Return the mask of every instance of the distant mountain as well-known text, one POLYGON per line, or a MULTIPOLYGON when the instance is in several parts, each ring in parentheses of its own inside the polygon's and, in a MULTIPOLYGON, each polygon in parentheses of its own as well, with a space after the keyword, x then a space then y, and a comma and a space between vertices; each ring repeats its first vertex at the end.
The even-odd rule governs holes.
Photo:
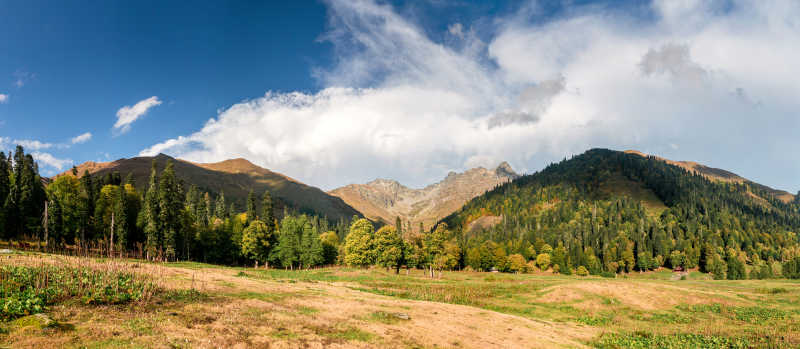
POLYGON ((501 184, 519 177, 506 162, 502 162, 496 169, 474 168, 462 173, 451 172, 441 181, 421 189, 409 188, 394 180, 386 179, 378 179, 365 184, 353 184, 330 191, 329 194, 340 198, 372 220, 381 221, 388 224, 395 224, 396 217, 400 217, 404 225, 410 223, 415 230, 421 221, 426 229, 432 226, 435 222, 460 208, 467 201, 501 184))
MULTIPOLYGON (((202 191, 210 192, 215 196, 224 191, 227 204, 233 202, 238 210, 244 210, 248 193, 252 188, 260 205, 260 196, 268 189, 276 200, 279 215, 285 205, 300 212, 316 214, 334 220, 351 217, 360 213, 339 198, 327 194, 323 191, 281 174, 257 166, 247 160, 239 158, 215 163, 195 163, 179 159, 175 159, 163 154, 154 157, 138 157, 127 159, 121 159, 111 162, 87 162, 77 166, 79 177, 87 169, 93 176, 102 177, 109 173, 118 172, 124 180, 128 174, 132 174, 137 190, 144 191, 147 187, 150 174, 151 162, 155 159, 159 173, 164 169, 168 160, 172 159, 177 177, 184 182, 186 190, 191 185, 195 185, 202 191)), ((59 175, 71 175, 71 170, 59 175)))

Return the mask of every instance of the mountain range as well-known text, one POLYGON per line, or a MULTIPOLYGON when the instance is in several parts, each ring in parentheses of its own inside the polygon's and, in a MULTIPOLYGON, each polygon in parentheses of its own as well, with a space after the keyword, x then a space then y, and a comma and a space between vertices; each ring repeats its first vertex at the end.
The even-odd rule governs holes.
MULTIPOLYGON (((331 220, 349 219, 360 213, 339 198, 328 194, 318 188, 307 185, 285 175, 262 168, 242 158, 232 159, 214 163, 196 163, 171 157, 163 154, 152 157, 143 157, 125 158, 110 162, 86 162, 76 167, 79 176, 86 171, 98 178, 117 171, 122 177, 131 175, 137 190, 144 191, 147 187, 151 170, 151 165, 154 160, 159 173, 164 169, 168 160, 173 160, 176 175, 186 186, 195 185, 202 192, 208 192, 215 196, 223 192, 228 203, 233 202, 238 210, 244 211, 248 194, 252 190, 257 197, 257 204, 265 190, 269 190, 276 202, 276 210, 280 213, 286 207, 305 213, 311 213, 326 217, 331 220)), ((58 175, 71 175, 71 170, 58 175)))
MULTIPOLYGON (((137 157, 109 162, 87 162, 77 166, 79 175, 87 171, 98 178, 116 172, 123 176, 132 176, 135 185, 141 192, 146 188, 150 174, 151 163, 155 161, 160 172, 169 160, 173 160, 177 177, 187 185, 196 185, 200 191, 210 192, 213 196, 224 192, 229 203, 233 202, 240 211, 244 209, 247 195, 252 189, 258 197, 266 190, 270 191, 276 200, 276 206, 280 214, 284 206, 300 212, 316 214, 334 220, 360 215, 380 224, 394 224, 398 216, 404 226, 411 226, 414 230, 421 223, 426 230, 492 189, 521 177, 505 161, 493 169, 478 167, 459 173, 451 172, 442 180, 422 188, 410 188, 393 179, 377 179, 364 184, 351 184, 326 192, 279 173, 258 166, 245 159, 239 158, 213 163, 196 163, 160 154, 154 157, 137 157)), ((794 195, 759 184, 728 171, 688 161, 676 161, 657 157, 633 150, 620 153, 654 160, 678 167, 692 174, 700 175, 713 182, 745 184, 754 189, 746 193, 752 199, 767 206, 773 198, 785 204, 794 200, 794 195)), ((616 174, 604 177, 597 187, 598 191, 610 195, 624 195, 639 201, 651 212, 657 213, 668 207, 651 189, 635 180, 616 174)), ((472 218, 464 228, 468 231, 490 228, 502 220, 502 214, 488 214, 472 218)), ((589 173, 593 169, 583 168, 579 170, 589 173)), ((71 170, 58 175, 71 175, 71 170)))
POLYGON ((410 226, 415 230, 421 222, 424 229, 428 229, 444 217, 457 210, 471 199, 499 185, 520 177, 512 169, 508 163, 504 162, 494 169, 488 169, 481 167, 471 169, 461 173, 450 172, 443 180, 420 189, 409 188, 394 180, 388 179, 377 179, 365 184, 352 184, 330 191, 329 194, 338 197, 361 212, 368 218, 374 221, 380 221, 387 224, 395 224, 395 220, 399 217, 403 225, 410 226))

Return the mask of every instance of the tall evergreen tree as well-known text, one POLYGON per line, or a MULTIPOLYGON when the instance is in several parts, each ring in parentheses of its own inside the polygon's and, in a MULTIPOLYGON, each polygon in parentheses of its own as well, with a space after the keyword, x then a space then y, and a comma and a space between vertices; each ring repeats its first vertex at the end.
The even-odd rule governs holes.
POLYGON ((127 215, 129 212, 127 194, 124 185, 119 185, 117 198, 114 210, 114 239, 115 249, 119 251, 126 251, 129 235, 129 221, 127 215))
POLYGON ((58 199, 54 195, 48 202, 48 213, 47 225, 48 232, 47 245, 49 250, 55 245, 61 242, 64 230, 63 217, 63 213, 61 205, 58 199))
POLYGON ((274 211, 272 199, 269 191, 265 190, 262 200, 262 214, 261 219, 267 226, 270 231, 274 231, 275 229, 274 225, 275 225, 274 211))
POLYGON ((303 227, 301 241, 300 239, 299 259, 301 266, 305 268, 309 268, 320 265, 324 262, 323 248, 316 229, 313 228, 310 224, 306 223, 303 227))
POLYGON ((181 231, 181 214, 183 206, 183 195, 179 184, 175 176, 173 161, 169 160, 159 180, 158 192, 159 212, 159 220, 163 230, 164 234, 163 242, 165 254, 168 259, 173 259, 178 256, 177 245, 178 239, 178 235, 181 231))
POLYGON ((224 219, 228 217, 226 204, 225 203, 225 199, 224 192, 220 192, 220 194, 217 198, 215 205, 215 213, 216 217, 224 220, 224 219))
POLYGON ((248 195, 246 205, 246 217, 247 223, 248 223, 254 220, 257 220, 256 209, 256 204, 255 197, 253 191, 254 190, 251 190, 248 195))
POLYGON ((81 177, 82 203, 80 209, 80 238, 81 242, 84 246, 88 243, 88 239, 92 237, 93 216, 95 211, 96 193, 97 193, 92 176, 86 169, 82 177, 81 177))
POLYGON ((156 164, 154 159, 151 166, 151 173, 142 211, 141 210, 142 220, 141 218, 144 233, 146 250, 149 258, 155 258, 161 250, 163 243, 162 231, 160 221, 159 191, 156 164))
POLYGON ((213 208, 213 203, 208 192, 205 192, 203 196, 204 206, 205 208, 205 212, 203 212, 204 216, 204 225, 208 225, 210 223, 213 216, 214 209, 213 208))

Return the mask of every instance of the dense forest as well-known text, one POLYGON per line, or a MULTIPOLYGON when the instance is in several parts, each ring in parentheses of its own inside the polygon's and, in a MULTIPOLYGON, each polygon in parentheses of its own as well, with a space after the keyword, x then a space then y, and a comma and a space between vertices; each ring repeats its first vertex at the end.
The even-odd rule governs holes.
POLYGON ((694 268, 713 273, 716 278, 765 278, 781 275, 781 264, 800 256, 797 233, 800 226, 800 204, 797 200, 787 203, 777 199, 763 186, 747 182, 738 183, 718 182, 655 158, 602 149, 594 149, 497 188, 473 200, 443 220, 458 231, 465 231, 475 219, 485 216, 502 216, 500 223, 489 229, 463 233, 457 236, 466 252, 462 265, 484 270, 492 268, 508 270, 507 255, 519 255, 533 267, 564 273, 578 272, 596 274, 651 270, 659 267, 694 268), (645 207, 642 201, 627 195, 625 190, 609 190, 605 184, 619 178, 628 185, 640 186, 652 192, 665 206, 661 211, 645 207))
POLYGON ((548 271, 553 273, 612 276, 616 273, 653 270, 662 267, 686 269, 695 268, 726 279, 785 277, 800 277, 800 246, 796 232, 800 226, 800 202, 778 201, 766 187, 748 182, 718 182, 652 157, 595 149, 505 184, 474 199, 429 231, 401 224, 399 218, 394 226, 375 227, 371 221, 357 217, 332 222, 323 217, 275 210, 270 192, 249 194, 243 212, 226 202, 224 193, 203 192, 178 180, 171 160, 159 171, 154 160, 147 188, 136 188, 131 176, 112 172, 97 178, 85 171, 80 177, 76 170, 51 180, 40 177, 35 160, 20 147, 7 157, 0 152, 0 228, 3 241, 38 241, 49 250, 131 256, 161 261, 188 260, 225 264, 304 268, 334 264, 357 266, 377 265, 398 271, 402 267, 427 269, 433 277, 436 271, 463 269, 511 272, 548 271), (472 229, 472 223, 483 217, 500 217, 499 223, 484 229, 472 229), (636 193, 647 192, 650 196, 638 197, 636 193))
POLYGON ((323 217, 292 212, 275 212, 269 191, 258 196, 251 192, 243 212, 225 201, 224 193, 214 194, 200 191, 194 186, 188 186, 177 179, 171 161, 160 172, 153 161, 149 182, 146 188, 136 188, 130 175, 125 178, 119 173, 110 173, 98 178, 85 171, 81 177, 74 167, 71 174, 59 176, 51 181, 40 176, 34 159, 19 145, 12 156, 0 155, 0 199, 3 205, 0 215, 0 239, 7 241, 39 242, 49 250, 139 257, 154 260, 192 260, 225 264, 241 264, 261 261, 289 268, 332 264, 336 262, 339 237, 347 234, 349 220, 332 222, 323 217))

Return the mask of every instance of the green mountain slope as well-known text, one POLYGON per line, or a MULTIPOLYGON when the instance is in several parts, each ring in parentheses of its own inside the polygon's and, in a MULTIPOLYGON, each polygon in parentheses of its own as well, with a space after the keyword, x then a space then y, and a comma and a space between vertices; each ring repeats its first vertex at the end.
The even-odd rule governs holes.
POLYGON ((796 233, 800 228, 800 207, 796 199, 785 193, 746 180, 728 181, 717 180, 702 171, 676 165, 659 158, 628 152, 594 149, 585 153, 552 165, 539 172, 519 178, 472 200, 459 210, 443 220, 454 230, 463 232, 462 244, 467 250, 465 264, 479 266, 475 261, 487 248, 508 254, 518 253, 530 260, 543 253, 548 254, 562 271, 583 266, 595 273, 653 269, 660 266, 675 267, 700 267, 704 270, 725 269, 723 274, 737 277, 739 262, 749 270, 765 270, 770 263, 788 260, 800 251, 796 233), (494 224, 485 224, 487 217, 494 217, 494 224), (730 264, 735 270, 726 270, 730 264))

